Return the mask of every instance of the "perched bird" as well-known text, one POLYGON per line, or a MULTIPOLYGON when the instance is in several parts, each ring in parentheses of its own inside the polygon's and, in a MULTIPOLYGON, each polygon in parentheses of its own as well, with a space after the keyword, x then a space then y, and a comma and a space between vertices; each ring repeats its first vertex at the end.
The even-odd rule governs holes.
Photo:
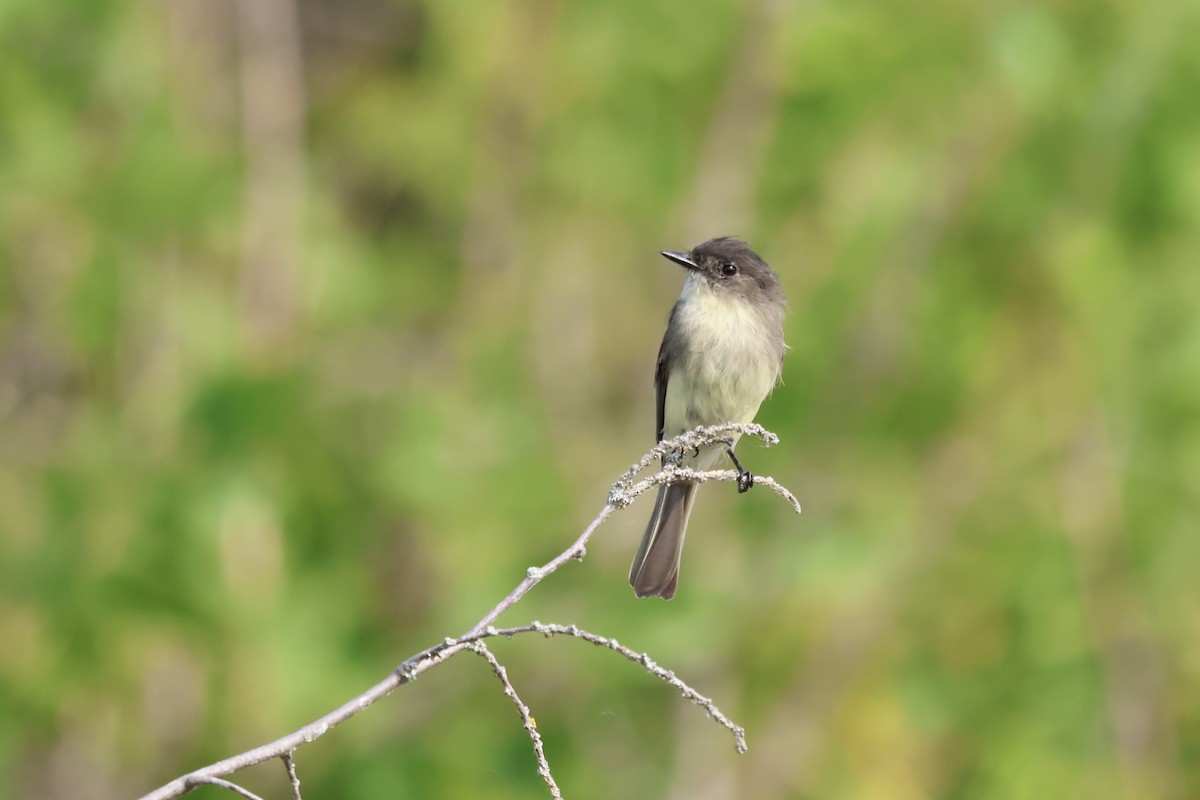
MULTIPOLYGON (((669 439, 700 426, 750 422, 780 377, 785 345, 782 325, 786 303, 774 270, 743 241, 723 236, 706 242, 687 252, 663 251, 662 255, 687 269, 683 290, 672 310, 660 348, 655 375, 657 440, 669 439)), ((689 480, 661 485, 652 516, 631 567, 629 580, 638 597, 658 596, 669 600, 676 592, 683 543, 698 484, 689 480)), ((680 465, 698 470, 712 469, 727 453, 739 474, 739 491, 747 491, 754 477, 740 465, 731 448, 711 444, 678 455, 680 465)))

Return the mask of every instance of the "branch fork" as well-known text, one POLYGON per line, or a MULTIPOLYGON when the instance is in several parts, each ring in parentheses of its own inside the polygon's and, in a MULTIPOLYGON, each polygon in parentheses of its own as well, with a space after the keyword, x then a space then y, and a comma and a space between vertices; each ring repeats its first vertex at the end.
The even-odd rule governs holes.
MULTIPOLYGON (((484 641, 499 637, 511 639, 522 633, 538 633, 547 638, 566 635, 615 652, 676 689, 686 699, 704 709, 710 718, 731 732, 738 754, 747 752, 745 730, 731 721, 713 702, 653 660, 648 653, 638 653, 615 640, 571 625, 535 622, 501 629, 492 624, 536 585, 568 561, 584 559, 588 541, 611 513, 627 507, 650 488, 675 481, 738 481, 739 473, 734 470, 699 471, 680 466, 670 455, 710 445, 732 446, 738 435, 759 439, 767 448, 779 442, 778 437, 755 423, 702 427, 657 444, 613 483, 605 505, 571 545, 544 565, 529 567, 522 581, 463 635, 449 638, 408 658, 380 682, 318 719, 283 737, 181 776, 144 796, 141 800, 163 800, 179 797, 202 785, 218 786, 253 800, 258 796, 223 778, 244 768, 278 758, 284 763, 295 800, 302 800, 294 755, 295 749, 318 739, 334 727, 362 711, 403 685, 414 682, 420 674, 467 649, 487 661, 521 718, 533 747, 539 773, 554 799, 561 800, 563 795, 552 776, 533 714, 512 685, 508 672, 484 641), (636 478, 657 461, 661 466, 657 472, 641 480, 636 478)), ((754 475, 754 484, 768 486, 800 513, 800 503, 790 491, 770 477, 754 475)))

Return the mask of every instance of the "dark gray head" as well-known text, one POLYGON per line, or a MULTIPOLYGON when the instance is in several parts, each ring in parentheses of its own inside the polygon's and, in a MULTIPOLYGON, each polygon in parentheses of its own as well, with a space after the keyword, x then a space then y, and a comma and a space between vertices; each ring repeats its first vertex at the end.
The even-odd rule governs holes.
POLYGON ((721 291, 729 291, 745 297, 749 301, 782 303, 784 299, 777 276, 767 263, 743 241, 729 237, 721 237, 704 242, 688 252, 663 251, 662 255, 686 268, 692 273, 702 277, 714 288, 721 291))

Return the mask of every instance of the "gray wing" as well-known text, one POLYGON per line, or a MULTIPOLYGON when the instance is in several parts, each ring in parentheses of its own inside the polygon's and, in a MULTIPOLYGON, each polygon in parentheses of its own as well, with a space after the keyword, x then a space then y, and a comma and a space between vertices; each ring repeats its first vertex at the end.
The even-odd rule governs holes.
POLYGON ((660 346, 656 367, 654 382, 656 394, 656 441, 661 441, 664 437, 665 413, 665 406, 668 380, 676 347, 671 334, 673 329, 679 305, 677 301, 671 312, 666 333, 660 346))

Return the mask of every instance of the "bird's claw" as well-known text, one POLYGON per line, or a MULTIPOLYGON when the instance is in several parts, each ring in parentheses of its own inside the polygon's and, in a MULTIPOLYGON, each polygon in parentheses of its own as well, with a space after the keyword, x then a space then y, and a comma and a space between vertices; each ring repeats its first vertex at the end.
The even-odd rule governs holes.
POLYGON ((752 473, 744 468, 738 459, 731 446, 727 451, 730 458, 737 472, 737 484, 739 493, 746 493, 754 484, 754 477, 752 473))

